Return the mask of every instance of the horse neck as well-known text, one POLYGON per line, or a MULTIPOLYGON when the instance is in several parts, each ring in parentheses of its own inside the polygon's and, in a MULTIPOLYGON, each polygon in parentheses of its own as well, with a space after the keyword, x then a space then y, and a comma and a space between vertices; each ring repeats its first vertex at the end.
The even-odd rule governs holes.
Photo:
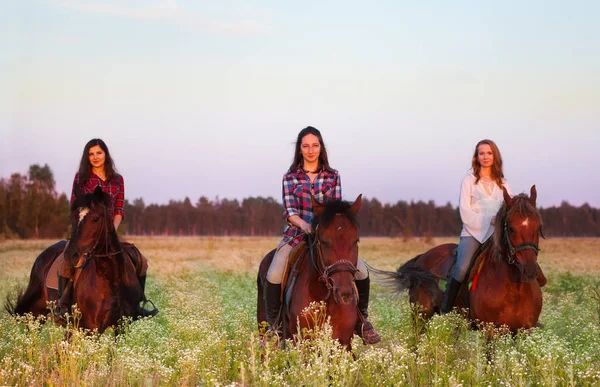
POLYGON ((118 235, 113 227, 110 227, 110 224, 104 226, 99 236, 98 243, 94 251, 99 254, 105 254, 112 253, 122 248, 119 240, 118 235))
POLYGON ((482 270, 487 271, 497 280, 503 280, 505 279, 512 283, 520 283, 520 272, 517 266, 509 263, 506 248, 503 244, 501 249, 494 246, 492 246, 482 253, 487 254, 486 261, 482 270))

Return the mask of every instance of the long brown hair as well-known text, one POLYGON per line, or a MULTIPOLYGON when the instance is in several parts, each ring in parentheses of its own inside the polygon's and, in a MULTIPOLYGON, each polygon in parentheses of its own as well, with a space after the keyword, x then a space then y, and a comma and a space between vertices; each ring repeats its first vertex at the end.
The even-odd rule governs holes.
POLYGON ((326 148, 321 134, 319 130, 311 126, 308 126, 300 131, 297 137, 295 148, 294 158, 292 163, 289 169, 289 173, 295 171, 303 165, 303 158, 301 148, 303 136, 304 137, 309 134, 315 135, 318 139, 320 144, 320 148, 319 163, 317 170, 319 171, 323 169, 329 172, 335 171, 330 167, 326 148))
POLYGON ((478 142, 475 149, 472 159, 472 167, 473 173, 476 178, 475 184, 477 184, 481 178, 480 174, 481 166, 478 160, 478 147, 483 144, 489 145, 492 151, 494 161, 492 167, 492 178, 500 188, 503 186, 503 180, 504 176, 502 167, 503 163, 501 155, 498 147, 493 141, 488 139, 485 139, 478 142))
POLYGON ((106 179, 108 181, 117 173, 114 164, 112 157, 111 157, 107 146, 103 140, 95 138, 91 140, 85 145, 80 163, 79 170, 79 178, 82 183, 89 180, 91 172, 91 167, 89 159, 89 149, 95 146, 99 146, 103 150, 105 154, 105 160, 104 167, 106 179))

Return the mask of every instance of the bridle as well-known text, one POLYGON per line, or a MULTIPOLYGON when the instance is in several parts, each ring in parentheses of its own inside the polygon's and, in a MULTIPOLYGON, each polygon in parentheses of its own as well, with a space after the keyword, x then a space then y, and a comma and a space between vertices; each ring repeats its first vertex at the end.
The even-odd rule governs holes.
POLYGON ((505 242, 507 247, 508 257, 508 263, 513 264, 520 268, 522 266, 516 258, 516 253, 520 251, 529 250, 534 250, 536 257, 539 253, 540 249, 537 243, 531 242, 526 242, 522 243, 517 246, 513 246, 509 236, 508 229, 508 222, 509 214, 506 215, 507 220, 504 223, 504 228, 505 242))
MULTIPOLYGON (((312 235, 308 234, 308 244, 310 257, 312 265, 319 275, 318 280, 324 284, 328 292, 324 300, 328 302, 335 285, 332 275, 339 272, 348 272, 352 274, 354 296, 358 299, 358 292, 356 288, 354 277, 355 274, 358 270, 354 264, 350 260, 344 259, 337 260, 329 265, 325 264, 319 233, 319 226, 317 225, 314 232, 314 239, 312 235), (317 251, 316 258, 314 252, 315 246, 317 251)), ((333 298, 337 302, 336 297, 333 298)))
POLYGON ((119 254, 123 251, 122 246, 116 251, 108 251, 110 245, 108 225, 107 221, 108 219, 106 206, 102 206, 103 210, 103 221, 95 241, 91 248, 86 249, 80 256, 78 263, 74 268, 77 269, 82 269, 86 266, 90 259, 95 258, 111 258, 111 257, 119 254), (97 248, 101 240, 104 234, 104 240, 105 252, 100 252, 96 251, 97 248))

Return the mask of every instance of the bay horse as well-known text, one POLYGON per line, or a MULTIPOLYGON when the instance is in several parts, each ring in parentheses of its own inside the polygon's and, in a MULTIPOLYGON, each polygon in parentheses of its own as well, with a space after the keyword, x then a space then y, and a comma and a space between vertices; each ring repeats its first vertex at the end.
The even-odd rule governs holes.
MULTIPOLYGON (((82 195, 76 187, 76 198, 71 206, 72 234, 67 248, 64 253, 65 260, 69 260, 77 265, 72 288, 72 303, 77 305, 81 313, 78 326, 85 329, 96 330, 101 333, 111 326, 115 326, 124 317, 136 317, 136 307, 143 299, 143 291, 137 279, 134 265, 124 251, 115 229, 110 211, 110 197, 98 186, 93 193, 82 195)), ((46 315, 50 312, 47 307, 47 301, 57 301, 57 291, 46 286, 48 273, 54 261, 65 248, 66 241, 60 241, 43 251, 36 259, 31 271, 29 283, 25 292, 19 296, 15 304, 7 299, 6 309, 13 315, 31 313, 35 316, 46 315)))
MULTIPOLYGON (((539 247, 539 237, 542 233, 542 220, 536 208, 537 191, 534 184, 530 191, 530 197, 523 193, 512 198, 503 187, 504 203, 497 214, 493 234, 480 248, 469 276, 470 281, 466 280, 461 287, 456 304, 457 308, 468 308, 468 317, 472 320, 493 324, 498 327, 506 326, 514 333, 521 329, 526 329, 536 326, 542 307, 542 296, 541 287, 547 282, 537 262, 539 247)), ((422 318, 428 319, 441 308, 443 293, 439 286, 440 281, 448 278, 454 259, 457 244, 445 244, 437 246, 405 263, 394 272, 388 272, 374 269, 375 274, 386 276, 398 292, 408 289, 411 304, 420 304, 422 318)))
MULTIPOLYGON (((358 295, 355 283, 355 275, 357 271, 359 232, 356 217, 362 203, 362 194, 353 203, 337 200, 332 200, 323 205, 312 198, 312 207, 315 215, 312 221, 313 236, 312 245, 298 258, 294 269, 297 273, 288 303, 283 302, 281 315, 283 339, 294 337, 297 333, 297 327, 313 329, 315 324, 314 320, 301 312, 313 302, 325 302, 327 315, 332 326, 332 336, 349 350, 358 316, 358 295)), ((257 279, 258 294, 257 301, 257 319, 259 324, 267 319, 263 294, 267 271, 276 252, 275 248, 265 256, 260 264, 257 279)))

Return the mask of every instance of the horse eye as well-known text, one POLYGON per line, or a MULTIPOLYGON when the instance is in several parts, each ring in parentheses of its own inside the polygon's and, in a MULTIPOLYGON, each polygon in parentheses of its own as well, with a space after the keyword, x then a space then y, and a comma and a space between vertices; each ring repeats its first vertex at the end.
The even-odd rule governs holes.
POLYGON ((97 222, 101 219, 99 218, 101 217, 97 216, 93 218, 93 222, 97 222))

